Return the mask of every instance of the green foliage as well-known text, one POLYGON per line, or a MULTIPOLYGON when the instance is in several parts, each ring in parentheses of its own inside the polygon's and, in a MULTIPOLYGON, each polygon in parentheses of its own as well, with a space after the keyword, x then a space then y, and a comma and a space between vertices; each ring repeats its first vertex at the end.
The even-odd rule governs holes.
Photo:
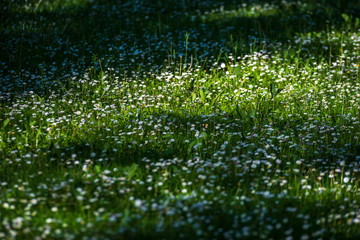
POLYGON ((33 1, 8 1, 0 11, 0 213, 0 239, 79 239, 83 238, 136 239, 177 239, 181 238, 212 239, 357 239, 359 226, 358 202, 359 198, 360 118, 359 4, 355 1, 316 1, 204 1, 33 1))

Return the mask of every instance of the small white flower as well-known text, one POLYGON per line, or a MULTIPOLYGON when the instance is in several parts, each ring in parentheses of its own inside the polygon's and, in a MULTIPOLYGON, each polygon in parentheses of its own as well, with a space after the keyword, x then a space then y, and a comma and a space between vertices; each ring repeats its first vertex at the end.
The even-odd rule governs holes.
POLYGON ((86 164, 84 165, 83 165, 82 169, 83 171, 87 171, 87 169, 88 169, 86 164))
POLYGON ((51 218, 47 218, 46 221, 47 224, 49 224, 53 222, 53 219, 51 218))
POLYGON ((18 217, 14 219, 13 220, 13 228, 16 229, 20 229, 22 226, 24 219, 22 217, 18 217))
POLYGON ((136 199, 134 203, 136 207, 140 207, 142 205, 142 201, 140 199, 136 199))
POLYGON ((288 207, 287 206, 286 211, 291 212, 296 212, 297 210, 297 208, 293 207, 288 207))

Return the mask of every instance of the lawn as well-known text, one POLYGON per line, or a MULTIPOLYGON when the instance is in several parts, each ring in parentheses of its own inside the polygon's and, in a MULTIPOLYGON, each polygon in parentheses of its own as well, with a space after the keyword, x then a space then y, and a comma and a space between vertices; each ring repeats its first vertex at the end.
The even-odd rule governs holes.
POLYGON ((0 4, 0 239, 287 239, 360 239, 360 2, 330 0, 304 1, 168 0, 3 0, 0 4))

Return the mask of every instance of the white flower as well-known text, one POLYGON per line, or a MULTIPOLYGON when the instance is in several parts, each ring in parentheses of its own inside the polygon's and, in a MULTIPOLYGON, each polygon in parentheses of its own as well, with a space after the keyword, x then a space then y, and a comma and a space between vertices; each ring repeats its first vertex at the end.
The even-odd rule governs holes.
POLYGON ((140 199, 136 199, 134 203, 136 207, 140 207, 142 205, 142 201, 140 199))
POLYGON ((88 170, 86 169, 88 169, 86 164, 84 165, 83 165, 82 169, 84 172, 88 170))
POLYGON ((296 212, 297 210, 297 208, 293 207, 288 207, 287 206, 286 211, 291 212, 296 212))
POLYGON ((13 222, 13 228, 16 229, 20 229, 22 226, 23 222, 23 218, 22 217, 18 217, 14 219, 13 222))
POLYGON ((49 224, 53 222, 53 219, 51 218, 47 218, 46 221, 47 224, 49 224))

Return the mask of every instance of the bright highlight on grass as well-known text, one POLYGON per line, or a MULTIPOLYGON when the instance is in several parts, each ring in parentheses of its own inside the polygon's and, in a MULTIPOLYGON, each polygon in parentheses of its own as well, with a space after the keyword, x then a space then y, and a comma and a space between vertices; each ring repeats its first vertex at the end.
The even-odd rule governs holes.
POLYGON ((6 1, 0 12, 0 239, 288 239, 360 239, 360 142, 360 31, 360 4, 356 1, 232 1, 228 0, 156 1, 40 1, 6 1))

